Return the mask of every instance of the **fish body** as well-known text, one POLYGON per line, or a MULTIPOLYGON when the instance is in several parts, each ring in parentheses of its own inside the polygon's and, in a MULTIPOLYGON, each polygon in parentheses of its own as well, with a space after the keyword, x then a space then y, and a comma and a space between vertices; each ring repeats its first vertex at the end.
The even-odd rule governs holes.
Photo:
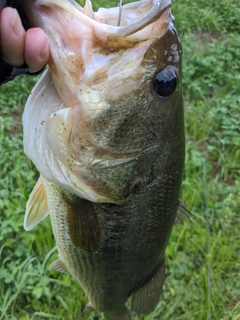
POLYGON ((49 268, 69 273, 79 282, 90 300, 84 311, 93 310, 104 312, 106 320, 130 320, 131 316, 124 303, 132 296, 131 310, 142 315, 152 311, 158 302, 165 277, 164 254, 176 215, 184 162, 184 131, 181 80, 181 45, 175 30, 168 0, 157 2, 145 0, 123 6, 120 26, 116 26, 119 13, 119 8, 93 10, 88 0, 84 8, 72 1, 60 0, 24 0, 25 9, 32 24, 44 28, 49 37, 51 56, 49 60, 50 69, 45 72, 30 95, 23 115, 24 141, 25 152, 33 161, 40 173, 40 177, 28 201, 24 225, 28 231, 49 214, 60 258, 49 268))

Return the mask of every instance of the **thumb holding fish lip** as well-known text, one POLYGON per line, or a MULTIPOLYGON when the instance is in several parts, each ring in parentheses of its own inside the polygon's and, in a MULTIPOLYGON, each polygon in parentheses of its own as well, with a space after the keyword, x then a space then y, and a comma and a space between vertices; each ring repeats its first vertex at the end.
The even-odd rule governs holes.
POLYGON ((23 27, 17 10, 9 7, 6 7, 1 11, 0 16, 0 25, 1 47, 1 54, 4 61, 9 64, 16 67, 21 67, 24 63, 29 66, 28 71, 29 73, 33 73, 38 71, 42 69, 47 62, 49 55, 49 49, 48 40, 47 36, 43 30, 39 28, 31 28, 26 31, 23 27))
POLYGON ((28 72, 30 73, 34 73, 43 68, 47 62, 49 57, 49 47, 48 38, 44 31, 40 28, 35 27, 37 28, 32 28, 27 31, 25 43, 25 48, 24 57, 25 61, 28 66, 28 72))

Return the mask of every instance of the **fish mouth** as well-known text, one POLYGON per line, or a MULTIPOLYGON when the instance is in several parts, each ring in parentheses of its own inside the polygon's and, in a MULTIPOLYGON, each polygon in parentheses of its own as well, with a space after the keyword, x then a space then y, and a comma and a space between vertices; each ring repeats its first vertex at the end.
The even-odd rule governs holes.
MULTIPOLYGON (((171 0, 155 0, 141 1, 141 8, 142 14, 136 15, 138 21, 135 21, 133 13, 129 24, 129 18, 127 20, 126 17, 129 17, 129 12, 136 12, 136 6, 139 6, 140 2, 136 2, 121 6, 120 4, 118 8, 104 9, 100 8, 98 12, 96 13, 93 12, 91 2, 87 0, 85 6, 82 10, 83 13, 93 19, 101 23, 105 22, 106 25, 112 25, 114 26, 117 22, 117 26, 113 29, 115 36, 120 37, 124 37, 129 36, 135 33, 144 28, 150 24, 154 22, 161 17, 164 12, 171 6, 171 0), (105 19, 101 16, 105 13, 105 19), (138 17, 142 15, 141 19, 138 17), (125 24, 122 27, 121 24, 125 24), (115 16, 117 12, 117 17, 115 16), (114 16, 115 22, 113 19, 114 16), (109 20, 109 16, 111 17, 109 20)), ((71 0, 71 3, 75 2, 71 0)))
POLYGON ((81 6, 73 0, 35 0, 33 7, 31 4, 30 6, 31 0, 22 0, 25 6, 25 10, 29 13, 30 19, 32 23, 39 26, 41 18, 38 16, 37 12, 41 6, 50 8, 57 7, 59 9, 69 13, 77 19, 99 31, 95 33, 112 35, 119 38, 131 36, 131 35, 135 34, 156 21, 171 7, 171 0, 144 0, 123 5, 118 7, 106 9, 101 8, 96 12, 93 11, 91 1, 87 0, 84 7, 81 6))

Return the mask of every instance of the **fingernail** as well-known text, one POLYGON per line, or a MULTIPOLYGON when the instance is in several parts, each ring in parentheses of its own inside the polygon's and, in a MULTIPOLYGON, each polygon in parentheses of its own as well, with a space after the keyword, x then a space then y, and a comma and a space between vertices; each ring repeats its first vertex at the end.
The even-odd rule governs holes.
POLYGON ((18 13, 16 9, 13 9, 13 13, 10 25, 11 25, 12 29, 17 37, 22 37, 24 32, 24 29, 19 18, 18 13))
POLYGON ((41 58, 44 59, 45 59, 49 52, 49 48, 48 41, 45 47, 45 48, 40 55, 41 58))

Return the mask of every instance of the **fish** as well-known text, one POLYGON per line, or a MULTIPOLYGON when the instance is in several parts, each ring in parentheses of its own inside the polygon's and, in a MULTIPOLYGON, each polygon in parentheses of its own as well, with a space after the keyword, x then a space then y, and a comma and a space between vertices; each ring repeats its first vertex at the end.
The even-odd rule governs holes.
POLYGON ((31 230, 49 214, 59 258, 50 265, 50 269, 70 274, 82 287, 89 300, 82 312, 103 312, 105 320, 130 320, 133 314, 146 315, 154 310, 159 301, 166 276, 164 258, 166 249, 179 207, 184 212, 184 207, 179 200, 184 165, 185 143, 182 86, 182 47, 173 23, 174 19, 171 12, 171 0, 144 0, 123 5, 119 8, 101 8, 94 13, 91 2, 87 0, 84 7, 71 0, 24 0, 23 4, 31 25, 43 28, 49 37, 50 55, 47 69, 30 93, 23 115, 24 151, 36 166, 40 176, 27 202, 24 223, 25 230, 31 230))

